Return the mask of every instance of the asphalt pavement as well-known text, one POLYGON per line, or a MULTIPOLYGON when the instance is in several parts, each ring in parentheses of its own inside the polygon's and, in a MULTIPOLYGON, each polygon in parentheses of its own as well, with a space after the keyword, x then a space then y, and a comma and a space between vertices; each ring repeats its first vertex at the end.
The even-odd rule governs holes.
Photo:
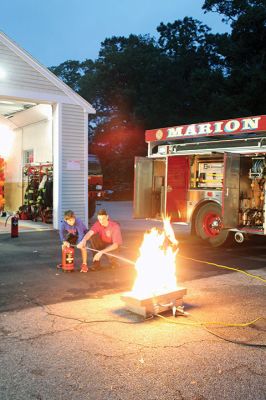
POLYGON ((27 400, 33 399, 44 400, 114 399, 129 400, 143 399, 228 400, 261 400, 266 399, 265 371, 266 321, 258 318, 265 316, 266 295, 265 282, 266 247, 263 238, 224 249, 213 249, 191 237, 186 226, 173 225, 179 242, 179 254, 177 258, 177 282, 188 290, 184 300, 184 309, 189 315, 175 317, 168 311, 147 320, 127 310, 121 298, 121 294, 131 289, 135 276, 135 271, 131 262, 136 260, 145 230, 162 224, 154 221, 137 221, 132 218, 132 204, 128 202, 106 202, 97 206, 106 207, 112 218, 120 222, 124 241, 120 254, 124 259, 116 269, 109 269, 107 261, 102 270, 85 274, 79 273, 80 255, 76 250, 76 272, 64 273, 55 268, 61 257, 58 232, 41 228, 24 230, 17 239, 11 239, 7 232, 0 234, 0 353, 1 357, 0 400, 27 400), (237 272, 233 268, 240 268, 248 274, 237 272), (237 326, 251 321, 255 322, 246 326, 237 326), (223 326, 212 323, 222 322, 223 326))

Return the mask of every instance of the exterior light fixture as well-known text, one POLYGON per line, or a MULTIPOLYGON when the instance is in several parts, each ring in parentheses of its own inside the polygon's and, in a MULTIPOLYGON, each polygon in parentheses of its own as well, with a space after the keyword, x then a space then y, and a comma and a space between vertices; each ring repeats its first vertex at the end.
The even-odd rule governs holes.
POLYGON ((1 80, 5 79, 6 75, 6 73, 5 68, 4 70, 1 66, 0 69, 0 80, 1 80))

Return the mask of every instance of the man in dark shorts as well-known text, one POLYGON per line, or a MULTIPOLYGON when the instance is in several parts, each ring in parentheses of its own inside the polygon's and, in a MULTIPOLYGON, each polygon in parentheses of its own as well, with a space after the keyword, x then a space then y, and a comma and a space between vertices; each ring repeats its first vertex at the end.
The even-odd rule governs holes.
MULTIPOLYGON (((64 219, 61 224, 59 232, 60 238, 62 242, 62 248, 71 246, 81 242, 85 235, 87 231, 85 224, 83 223, 81 219, 77 218, 72 210, 64 211, 64 219)), ((82 262, 80 272, 88 272, 87 261, 87 250, 83 247, 79 249, 81 250, 82 262)), ((60 268, 61 264, 57 267, 60 268)))
MULTIPOLYGON (((81 249, 86 247, 86 243, 89 239, 90 243, 90 248, 96 250, 93 260, 92 270, 98 269, 100 266, 100 261, 102 256, 107 253, 116 251, 122 243, 122 239, 121 232, 119 224, 111 220, 108 215, 105 209, 100 209, 97 214, 98 221, 92 226, 88 232, 77 246, 77 247, 81 249)), ((110 257, 111 265, 115 265, 115 257, 110 257)))

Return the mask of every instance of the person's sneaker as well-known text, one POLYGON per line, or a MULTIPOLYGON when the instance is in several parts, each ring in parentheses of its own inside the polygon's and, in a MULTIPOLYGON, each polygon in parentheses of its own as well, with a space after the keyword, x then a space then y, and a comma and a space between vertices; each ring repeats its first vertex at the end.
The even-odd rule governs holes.
POLYGON ((62 264, 57 264, 56 267, 58 269, 62 269, 62 264))
POLYGON ((86 264, 82 264, 81 267, 80 272, 87 273, 88 271, 88 266, 86 264))

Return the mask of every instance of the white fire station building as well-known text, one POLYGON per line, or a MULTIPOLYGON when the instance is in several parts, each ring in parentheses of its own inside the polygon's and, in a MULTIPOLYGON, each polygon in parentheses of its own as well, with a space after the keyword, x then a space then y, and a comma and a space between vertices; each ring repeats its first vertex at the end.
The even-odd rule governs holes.
POLYGON ((46 174, 50 180, 52 174, 53 186, 52 205, 53 213, 52 221, 54 229, 58 229, 64 210, 73 209, 77 216, 88 222, 88 114, 94 114, 95 110, 92 106, 4 34, 0 31, 0 159, 4 168, 0 174, 5 211, 10 212, 16 211, 24 204, 35 204, 37 193, 31 192, 32 196, 25 200, 28 185, 34 183, 33 191, 38 191, 41 181, 46 174))

